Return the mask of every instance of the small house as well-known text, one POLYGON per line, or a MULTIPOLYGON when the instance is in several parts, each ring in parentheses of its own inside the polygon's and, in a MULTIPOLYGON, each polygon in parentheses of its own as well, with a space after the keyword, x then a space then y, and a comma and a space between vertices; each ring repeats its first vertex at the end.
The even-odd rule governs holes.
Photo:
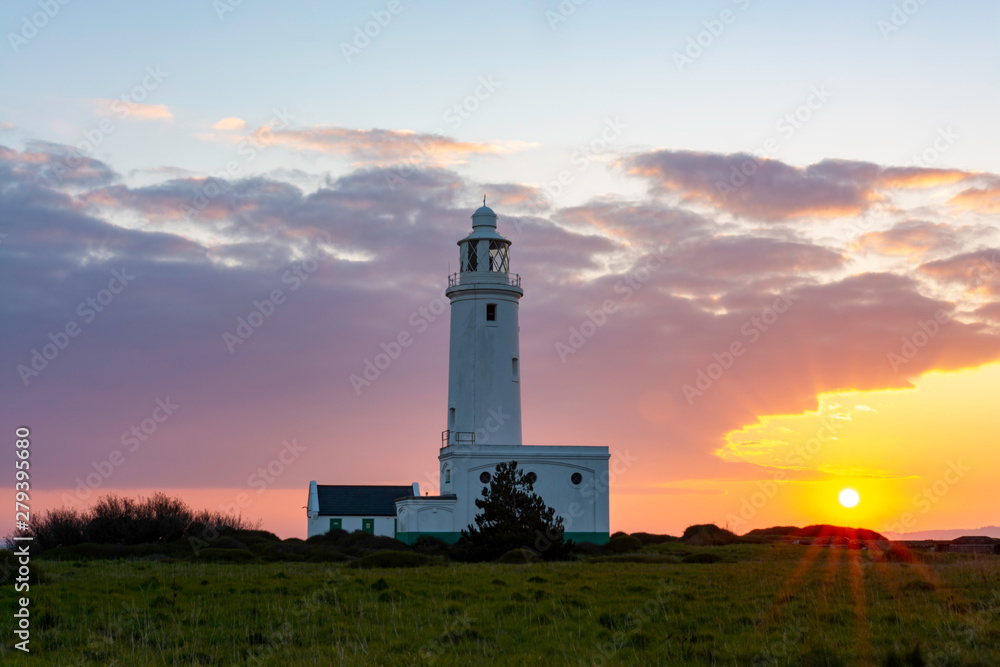
POLYGON ((406 486, 386 485, 318 485, 316 481, 311 481, 307 508, 308 524, 307 536, 321 535, 338 528, 348 532, 361 531, 376 535, 395 538, 397 533, 397 523, 396 500, 419 495, 418 483, 406 486))

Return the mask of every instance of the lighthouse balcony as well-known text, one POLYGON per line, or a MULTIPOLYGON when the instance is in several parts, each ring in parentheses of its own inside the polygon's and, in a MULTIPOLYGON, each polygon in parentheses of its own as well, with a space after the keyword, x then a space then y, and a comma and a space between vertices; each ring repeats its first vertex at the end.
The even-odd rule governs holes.
POLYGON ((450 445, 459 445, 466 444, 471 445, 475 443, 475 432, 463 432, 451 430, 444 430, 442 433, 441 447, 444 448, 450 445))
POLYGON ((509 285, 516 287, 521 287, 521 280, 519 274, 512 274, 496 272, 491 272, 469 271, 470 272, 454 273, 448 276, 448 286, 450 287, 477 282, 490 282, 509 285))

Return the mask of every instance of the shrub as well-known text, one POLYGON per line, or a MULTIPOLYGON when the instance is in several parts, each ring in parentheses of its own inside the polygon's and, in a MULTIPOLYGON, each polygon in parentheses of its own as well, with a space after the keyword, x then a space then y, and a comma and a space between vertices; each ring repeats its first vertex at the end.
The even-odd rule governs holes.
POLYGON ((694 553, 683 557, 680 562, 687 563, 715 563, 720 562, 724 559, 717 554, 711 553, 694 553))
MULTIPOLYGON (((18 575, 18 571, 20 566, 19 559, 12 551, 0 550, 0 586, 13 586, 18 575)), ((41 569, 37 564, 33 563, 29 565, 28 585, 40 582, 41 573, 41 569)))
POLYGON ((379 568, 396 568, 430 566, 444 564, 440 560, 424 554, 396 551, 380 551, 367 554, 349 563, 347 567, 364 569, 379 568))
POLYGON ((413 546, 413 550, 419 553, 443 556, 447 555, 450 545, 445 541, 435 537, 427 535, 420 535, 417 539, 413 546))
POLYGON ((320 547, 320 548, 314 547, 310 549, 309 554, 306 559, 309 562, 342 562, 352 560, 349 556, 334 550, 320 547))
POLYGON ((579 542, 574 545, 572 552, 573 555, 587 557, 602 553, 602 546, 589 542, 579 542))
POLYGON ((193 556, 188 560, 208 562, 246 562, 256 560, 256 555, 246 550, 240 549, 202 548, 195 557, 193 556))
POLYGON ((631 537, 638 539, 643 546, 655 544, 660 544, 670 542, 675 542, 680 541, 680 538, 669 535, 652 534, 643 532, 639 532, 631 534, 631 537))
POLYGON ((246 544, 231 537, 221 537, 211 542, 211 548, 226 549, 234 549, 249 550, 249 548, 246 544))
POLYGON ((51 560, 73 561, 101 559, 110 560, 123 559, 136 556, 135 551, 131 546, 111 544, 97 544, 88 542, 71 546, 61 547, 45 551, 40 558, 51 560))
POLYGON ((537 553, 529 549, 523 549, 519 548, 509 550, 498 558, 496 562, 504 564, 527 564, 535 562, 540 559, 537 553))
POLYGON ((513 548, 534 545, 545 560, 565 560, 572 548, 572 541, 565 539, 563 518, 555 515, 555 510, 547 506, 542 498, 533 491, 533 483, 523 470, 518 469, 516 460, 498 464, 489 485, 474 502, 480 512, 476 514, 473 524, 462 530, 457 549, 451 552, 464 560, 479 561, 494 560, 513 548))
POLYGON ((642 545, 639 539, 623 533, 612 536, 607 543, 603 545, 602 550, 606 553, 617 553, 615 554, 641 551, 642 545))
POLYGON ((714 524, 691 525, 685 530, 681 540, 682 541, 695 546, 717 546, 736 543, 740 542, 740 538, 729 530, 720 528, 714 524))
POLYGON ((62 546, 70 546, 84 542, 83 531, 88 521, 88 517, 71 508, 58 508, 47 511, 43 514, 33 514, 29 522, 29 529, 25 532, 34 537, 34 541, 40 549, 44 550, 62 546))
POLYGON ((206 511, 195 514, 183 500, 158 492, 149 497, 130 498, 112 493, 99 498, 91 508, 82 512, 68 508, 62 508, 35 515, 29 523, 28 534, 32 535, 40 549, 45 550, 87 543, 129 545, 173 542, 187 536, 205 539, 205 533, 213 531, 219 534, 226 532, 233 534, 258 528, 260 523, 249 522, 241 517, 206 511))

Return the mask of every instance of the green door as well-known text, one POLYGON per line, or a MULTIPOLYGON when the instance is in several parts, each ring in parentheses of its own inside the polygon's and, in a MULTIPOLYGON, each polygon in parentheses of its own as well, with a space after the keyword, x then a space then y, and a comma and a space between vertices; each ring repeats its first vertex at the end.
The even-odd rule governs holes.
POLYGON ((374 534, 374 519, 363 519, 362 526, 362 531, 370 534, 374 534))
POLYGON ((338 518, 330 518, 329 531, 342 529, 342 519, 338 518))

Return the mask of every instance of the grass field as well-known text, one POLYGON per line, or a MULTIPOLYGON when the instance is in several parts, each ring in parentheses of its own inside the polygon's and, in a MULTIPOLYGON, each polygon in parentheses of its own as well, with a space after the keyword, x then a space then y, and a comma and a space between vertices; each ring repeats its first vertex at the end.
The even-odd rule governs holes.
MULTIPOLYGON (((426 665, 516 664, 521 665, 709 665, 1000 665, 1000 557, 929 554, 917 563, 874 562, 863 551, 784 545, 739 545, 699 548, 670 543, 645 547, 641 554, 574 562, 519 565, 441 563, 437 566, 402 569, 357 569, 341 563, 39 562, 44 581, 31 587, 32 631, 30 657, 13 650, 11 613, 4 613, 4 665, 325 665, 329 664, 426 665), (715 563, 678 562, 691 553, 714 553, 725 560, 715 563)), ((2 593, 5 609, 12 610, 19 595, 6 585, 2 593)))

